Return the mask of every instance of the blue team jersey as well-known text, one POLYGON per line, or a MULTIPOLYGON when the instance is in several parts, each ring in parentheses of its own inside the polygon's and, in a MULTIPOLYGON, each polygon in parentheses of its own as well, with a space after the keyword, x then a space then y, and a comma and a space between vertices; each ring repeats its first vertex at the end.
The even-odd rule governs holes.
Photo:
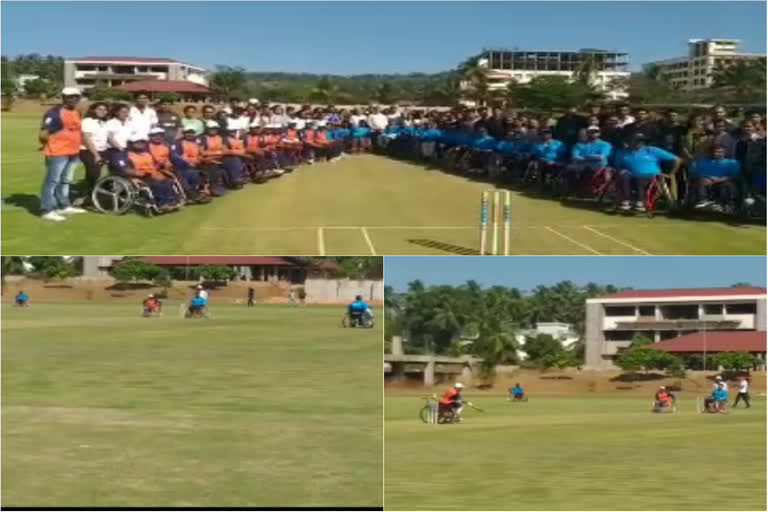
POLYGON ((369 305, 365 302, 361 300, 356 300, 356 301, 350 304, 349 306, 349 310, 352 311, 365 311, 369 309, 369 305))
POLYGON ((727 390, 720 388, 713 390, 713 398, 718 401, 724 401, 728 399, 728 394, 727 390))
POLYGON ((494 137, 488 136, 476 136, 471 140, 471 145, 474 149, 483 150, 495 150, 497 145, 497 141, 494 137))
POLYGON ((16 300, 20 302, 25 302, 28 300, 28 296, 24 293, 20 293, 16 295, 16 300))
POLYGON ((510 393, 514 395, 521 395, 523 394, 523 390, 521 387, 517 386, 510 388, 510 393))
POLYGON ((733 159, 725 159, 710 159, 696 160, 691 167, 690 172, 692 175, 700 177, 712 177, 716 178, 735 177, 740 174, 740 166, 739 162, 733 159))
POLYGON ((362 138, 369 137, 371 131, 369 127, 357 127, 353 128, 352 133, 353 138, 362 138))
POLYGON ((617 159, 617 165, 624 169, 628 170, 632 176, 646 178, 655 176, 661 173, 661 162, 674 161, 677 157, 673 154, 660 148, 653 146, 646 146, 636 150, 624 150, 617 159))
POLYGON ((594 141, 576 143, 572 149, 571 156, 574 161, 581 161, 598 166, 603 166, 607 165, 609 157, 612 151, 612 145, 605 141, 599 139, 594 141))
POLYGON ((385 131, 386 134, 394 135, 396 136, 400 135, 401 131, 401 127, 397 126, 388 126, 385 131))
POLYGON ((540 160, 551 163, 562 160, 565 150, 564 144, 560 141, 552 138, 549 142, 539 142, 534 144, 534 155, 540 160))
POLYGON ((434 129, 429 129, 425 130, 421 133, 421 137, 422 141, 437 141, 442 140, 443 136, 443 132, 440 130, 432 128, 434 129))
POLYGON ((202 307, 206 305, 208 301, 204 298, 199 296, 195 296, 190 300, 190 304, 191 306, 202 307))
POLYGON ((496 151, 502 154, 507 155, 519 153, 519 145, 517 141, 513 140, 505 139, 498 142, 496 146, 496 151))

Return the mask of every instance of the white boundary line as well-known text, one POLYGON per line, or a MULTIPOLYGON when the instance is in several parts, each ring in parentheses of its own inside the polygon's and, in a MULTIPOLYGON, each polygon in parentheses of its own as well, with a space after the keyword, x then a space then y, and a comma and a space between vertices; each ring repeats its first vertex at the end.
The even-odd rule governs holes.
POLYGON ((365 241, 371 254, 375 256, 376 252, 368 233, 365 227, 360 227, 360 230, 365 241))
POLYGON ((587 245, 577 241, 563 234, 548 226, 542 226, 547 230, 564 239, 582 248, 591 252, 596 255, 600 255, 602 254, 591 247, 587 245))
POLYGON ((320 256, 325 256, 326 252, 325 251, 325 245, 323 229, 322 227, 318 227, 317 230, 317 235, 318 251, 320 256))
POLYGON ((642 249, 628 243, 615 238, 611 236, 601 232, 593 228, 588 225, 584 225, 583 228, 599 236, 603 237, 621 245, 631 249, 641 254, 646 255, 652 255, 652 254, 642 249))

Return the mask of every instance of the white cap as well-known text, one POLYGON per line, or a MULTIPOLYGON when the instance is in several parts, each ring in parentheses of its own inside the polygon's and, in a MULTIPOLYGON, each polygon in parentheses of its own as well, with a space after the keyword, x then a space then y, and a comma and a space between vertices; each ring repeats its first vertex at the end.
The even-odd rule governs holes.
POLYGON ((219 128, 219 124, 217 121, 209 120, 207 121, 206 122, 206 127, 209 128, 219 128))
POLYGON ((260 103, 258 99, 256 98, 250 98, 248 101, 249 104, 258 104, 260 103))
POLYGON ((61 92, 62 97, 63 96, 80 96, 82 95, 80 90, 76 87, 64 87, 61 92))
POLYGON ((715 377, 715 380, 722 380, 722 377, 719 375, 715 377))
POLYGON ((261 125, 259 121, 260 120, 253 120, 249 125, 250 128, 258 127, 262 126, 261 125))
POLYGON ((200 283, 198 286, 197 284, 197 289, 202 289, 203 287, 200 283))
POLYGON ((162 128, 156 127, 152 128, 151 128, 149 132, 150 135, 157 134, 165 134, 165 132, 162 128))
POLYGON ((154 297, 154 294, 150 293, 147 297, 150 298, 154 297))
POLYGON ((456 384, 455 382, 454 388, 459 389, 463 389, 463 384, 459 382, 457 382, 456 384))
POLYGON ((128 139, 129 142, 133 142, 146 141, 147 137, 142 134, 135 133, 135 134, 130 135, 128 139))
POLYGON ((666 389, 665 386, 663 386, 663 385, 659 387, 659 389, 664 390, 666 389))

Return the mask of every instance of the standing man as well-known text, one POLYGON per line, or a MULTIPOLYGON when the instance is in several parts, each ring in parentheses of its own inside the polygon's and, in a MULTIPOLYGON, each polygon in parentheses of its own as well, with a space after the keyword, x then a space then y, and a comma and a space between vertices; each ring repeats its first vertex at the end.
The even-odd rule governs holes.
POLYGON ((381 113, 378 106, 372 108, 372 112, 368 118, 368 124, 372 131, 371 138, 376 148, 381 148, 384 143, 380 139, 389 124, 389 120, 387 116, 381 113))
POLYGON ((197 295, 201 297, 207 301, 208 299, 208 292, 204 289, 202 285, 198 285, 197 288, 197 295))
POLYGON ((747 408, 751 408, 750 401, 748 391, 748 387, 749 387, 747 378, 742 376, 739 381, 739 389, 733 407, 736 407, 740 400, 743 400, 747 408))
POLYGON ((150 99, 146 93, 142 92, 136 96, 136 104, 130 109, 129 116, 129 121, 133 129, 135 135, 148 139, 150 129, 158 124, 158 117, 156 112, 150 105, 150 99))
POLYGON ((250 307, 254 307, 255 303, 254 296, 255 298, 255 291, 253 287, 249 287, 248 289, 248 293, 247 306, 250 307))
POLYGON ((163 100, 158 100, 156 103, 156 126, 162 129, 164 133, 164 138, 167 144, 170 145, 174 144, 181 136, 181 121, 178 115, 170 109, 167 101, 163 100))
POLYGON ((69 198, 69 185, 72 178, 75 166, 79 160, 79 154, 82 141, 81 115, 76 108, 81 98, 81 92, 76 87, 65 87, 62 91, 62 104, 52 108, 45 113, 38 139, 44 145, 42 149, 45 155, 46 173, 41 192, 41 218, 53 221, 64 221, 66 214, 84 213, 85 210, 71 206, 69 198))

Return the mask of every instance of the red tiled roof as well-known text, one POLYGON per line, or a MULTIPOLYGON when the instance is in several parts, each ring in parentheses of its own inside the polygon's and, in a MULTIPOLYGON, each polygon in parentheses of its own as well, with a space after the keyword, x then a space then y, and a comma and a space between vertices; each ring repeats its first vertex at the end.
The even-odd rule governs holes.
POLYGON ((146 256, 146 257, 137 258, 142 261, 159 265, 203 265, 210 264, 233 265, 260 265, 283 266, 297 266, 286 259, 280 257, 264 256, 146 256))
POLYGON ((651 345, 650 348, 662 350, 669 352, 697 353, 706 351, 711 352, 741 351, 748 352, 766 352, 766 332, 762 331, 708 331, 688 334, 651 345))
POLYGON ((685 296, 690 297, 725 296, 756 295, 766 295, 766 289, 761 287, 726 287, 721 288, 705 288, 671 289, 639 290, 627 290, 601 297, 603 299, 645 298, 661 298, 685 296))
POLYGON ((114 88, 121 91, 132 92, 144 91, 151 92, 199 93, 209 93, 210 89, 202 85, 186 81, 168 80, 137 80, 116 87, 114 88))

